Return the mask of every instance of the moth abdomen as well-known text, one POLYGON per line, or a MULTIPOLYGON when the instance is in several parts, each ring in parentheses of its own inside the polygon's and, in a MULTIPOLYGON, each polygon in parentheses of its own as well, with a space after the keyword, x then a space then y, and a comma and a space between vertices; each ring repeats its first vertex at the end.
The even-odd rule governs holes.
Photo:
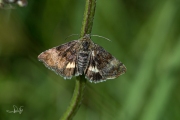
POLYGON ((83 52, 84 53, 79 53, 78 60, 78 70, 81 75, 85 72, 84 71, 86 68, 88 64, 89 53, 83 52))

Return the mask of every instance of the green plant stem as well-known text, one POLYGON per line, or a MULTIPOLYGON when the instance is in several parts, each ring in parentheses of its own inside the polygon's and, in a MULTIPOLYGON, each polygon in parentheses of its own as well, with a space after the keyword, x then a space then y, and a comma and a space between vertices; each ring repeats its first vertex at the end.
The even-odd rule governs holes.
POLYGON ((82 24, 81 32, 80 37, 82 37, 86 34, 91 34, 93 23, 93 21, 95 13, 96 4, 96 0, 86 0, 85 11, 84 12, 84 16, 82 24))
POLYGON ((76 80, 74 92, 69 106, 64 114, 61 118, 60 120, 71 120, 76 113, 81 103, 83 95, 83 93, 86 83, 86 78, 85 80, 84 76, 79 76, 75 78, 77 79, 76 80))
MULTIPOLYGON (((81 76, 76 77, 76 82, 74 92, 69 106, 66 111, 60 119, 61 120, 71 120, 74 116, 78 110, 78 109, 80 106, 83 96, 84 89, 86 84, 86 80, 84 76, 85 75, 81 75, 81 76)), ((86 0, 85 10, 84 12, 84 16, 82 24, 81 32, 80 37, 82 37, 86 34, 91 34, 93 23, 94 16, 95 12, 96 0, 86 0)))

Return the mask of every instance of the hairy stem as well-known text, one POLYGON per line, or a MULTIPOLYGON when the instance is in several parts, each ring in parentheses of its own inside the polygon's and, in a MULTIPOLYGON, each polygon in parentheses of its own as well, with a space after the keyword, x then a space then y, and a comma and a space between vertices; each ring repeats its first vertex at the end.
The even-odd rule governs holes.
MULTIPOLYGON (((66 111, 60 119, 61 120, 71 120, 74 116, 78 110, 78 109, 80 106, 83 96, 84 89, 86 84, 86 80, 84 76, 85 75, 81 75, 81 76, 76 77, 76 82, 74 92, 69 106, 66 111)), ((96 0, 86 0, 85 10, 84 12, 84 16, 82 24, 81 32, 80 37, 82 37, 86 34, 91 34, 93 23, 94 16, 95 12, 96 0)))

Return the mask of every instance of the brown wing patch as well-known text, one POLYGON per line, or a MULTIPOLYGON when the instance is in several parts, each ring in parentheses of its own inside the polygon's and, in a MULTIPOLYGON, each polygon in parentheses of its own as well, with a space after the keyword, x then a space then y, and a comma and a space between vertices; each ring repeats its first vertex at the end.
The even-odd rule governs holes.
POLYGON ((55 47, 46 51, 41 53, 38 57, 38 59, 44 63, 46 67, 47 67, 54 71, 58 74, 62 76, 66 79, 71 79, 72 76, 76 74, 76 64, 77 52, 79 47, 79 43, 78 40, 75 40, 64 44, 57 47, 55 47))

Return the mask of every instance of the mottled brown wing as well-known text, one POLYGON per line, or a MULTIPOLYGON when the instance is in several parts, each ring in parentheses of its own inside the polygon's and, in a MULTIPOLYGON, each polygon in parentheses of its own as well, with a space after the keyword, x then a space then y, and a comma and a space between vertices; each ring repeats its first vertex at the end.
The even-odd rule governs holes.
POLYGON ((102 48, 102 47, 96 44, 95 43, 91 53, 90 58, 89 64, 87 70, 85 74, 86 78, 89 79, 90 82, 94 82, 96 83, 105 81, 107 79, 113 79, 117 77, 126 72, 126 68, 124 64, 118 60, 109 53, 102 48))
POLYGON ((78 74, 76 68, 76 64, 77 54, 79 47, 79 42, 78 40, 74 40, 74 41, 69 42, 53 48, 41 53, 38 57, 38 59, 44 63, 46 67, 47 67, 63 77, 65 78, 63 79, 71 79, 71 77, 78 74))

